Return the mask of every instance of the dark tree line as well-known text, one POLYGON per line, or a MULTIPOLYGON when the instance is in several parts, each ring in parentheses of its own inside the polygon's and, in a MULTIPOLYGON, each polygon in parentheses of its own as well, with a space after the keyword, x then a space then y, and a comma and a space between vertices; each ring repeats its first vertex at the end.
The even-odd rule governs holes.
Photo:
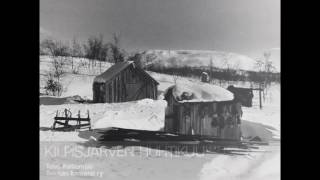
POLYGON ((91 60, 105 61, 114 63, 124 61, 126 53, 123 49, 120 48, 120 38, 118 34, 113 34, 113 38, 111 42, 104 42, 103 35, 89 37, 85 43, 81 43, 74 37, 70 45, 65 42, 60 41, 51 39, 45 39, 40 42, 40 55, 49 55, 55 57, 59 56, 66 57, 66 56, 73 57, 78 57, 87 58, 91 60))
POLYGON ((266 78, 270 82, 280 82, 280 73, 269 72, 265 72, 261 71, 260 72, 252 71, 242 71, 230 69, 222 69, 214 68, 214 70, 211 70, 207 68, 201 67, 190 67, 186 66, 182 67, 174 67, 154 66, 150 66, 149 69, 150 71, 167 74, 173 75, 177 75, 187 77, 194 77, 201 78, 202 71, 203 72, 209 72, 210 79, 215 79, 229 81, 246 81, 257 82, 257 83, 261 82, 265 82, 266 78))
MULTIPOLYGON (((213 61, 211 58, 209 67, 179 67, 177 59, 171 57, 170 61, 173 66, 171 67, 157 66, 152 64, 153 60, 156 59, 156 55, 152 54, 148 54, 145 52, 134 52, 129 54, 125 50, 121 48, 119 35, 113 34, 111 42, 104 42, 103 35, 89 37, 86 41, 81 43, 75 38, 69 43, 51 39, 45 39, 40 42, 40 55, 49 55, 56 59, 55 61, 63 61, 63 57, 79 57, 86 58, 90 60, 94 60, 114 63, 121 62, 126 60, 130 61, 134 61, 136 65, 144 69, 156 72, 187 77, 201 77, 202 72, 208 72, 210 79, 214 79, 230 81, 248 81, 261 83, 280 82, 280 73, 275 73, 272 69, 274 68, 271 61, 269 61, 270 54, 266 53, 264 55, 264 59, 259 60, 255 63, 259 70, 258 72, 254 71, 247 71, 237 70, 237 68, 230 68, 228 65, 226 69, 221 69, 214 67, 213 61)), ((91 61, 92 63, 96 63, 96 61, 91 61)), ((73 68, 73 60, 72 62, 72 70, 73 68)))

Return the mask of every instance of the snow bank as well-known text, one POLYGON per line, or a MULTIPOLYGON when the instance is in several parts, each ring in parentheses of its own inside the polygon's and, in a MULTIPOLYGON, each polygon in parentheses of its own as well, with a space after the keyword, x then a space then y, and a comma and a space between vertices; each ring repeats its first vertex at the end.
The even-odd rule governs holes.
POLYGON ((71 142, 86 142, 87 140, 88 139, 81 138, 78 136, 78 132, 72 131, 74 132, 66 132, 48 131, 40 131, 40 136, 39 138, 40 142, 71 142))
POLYGON ((98 129, 112 127, 146 130, 159 130, 164 127, 165 109, 168 103, 164 100, 160 100, 144 99, 143 100, 121 103, 114 103, 85 104, 73 104, 51 105, 50 106, 44 105, 40 105, 40 141, 79 141, 83 138, 78 137, 78 132, 54 132, 49 129, 53 124, 56 111, 62 112, 65 108, 70 110, 73 116, 77 115, 78 111, 80 111, 82 117, 87 117, 87 110, 90 114, 91 122, 92 129, 98 129))
POLYGON ((167 105, 166 101, 162 100, 157 100, 157 101, 150 99, 145 99, 136 102, 130 106, 125 105, 121 106, 116 110, 106 110, 102 117, 94 124, 93 128, 95 129, 113 127, 126 128, 130 129, 151 130, 159 130, 164 127, 165 109, 166 105, 167 105))
POLYGON ((199 83, 178 83, 172 87, 172 92, 175 98, 181 102, 203 102, 222 101, 226 101, 233 100, 233 94, 229 91, 221 87, 217 86, 211 84, 198 82, 199 83), (185 96, 186 98, 183 97, 185 96), (183 100, 186 99, 188 100, 183 100))
POLYGON ((238 180, 242 179, 249 180, 258 180, 256 179, 263 180, 280 180, 280 151, 276 151, 272 153, 252 153, 249 155, 239 156, 235 156, 221 155, 216 157, 212 159, 212 161, 204 165, 201 171, 200 176, 200 180, 226 180, 224 179, 233 180, 238 180))
POLYGON ((256 129, 255 132, 260 133, 264 133, 258 129, 261 129, 256 127, 261 127, 262 124, 264 128, 264 132, 269 131, 269 133, 272 133, 272 138, 276 139, 280 139, 280 130, 281 122, 280 111, 281 107, 280 100, 280 84, 272 84, 270 88, 268 90, 268 94, 265 98, 265 101, 263 101, 263 107, 261 110, 259 107, 259 95, 255 93, 253 101, 254 106, 250 108, 245 107, 241 108, 243 109, 243 114, 242 119, 247 121, 248 123, 253 121, 248 128, 243 127, 247 130, 251 129, 250 133, 246 134, 251 136, 251 134, 252 130, 256 129), (257 126, 255 126, 259 124, 261 125, 257 126))

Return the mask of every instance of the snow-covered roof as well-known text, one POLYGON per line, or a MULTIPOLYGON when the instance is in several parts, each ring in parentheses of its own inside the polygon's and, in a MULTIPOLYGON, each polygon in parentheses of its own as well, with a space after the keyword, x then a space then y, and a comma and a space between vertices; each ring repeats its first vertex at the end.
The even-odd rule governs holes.
POLYGON ((169 89, 173 89, 171 90, 173 96, 177 101, 181 103, 186 102, 212 102, 229 101, 233 100, 234 96, 231 92, 219 86, 214 85, 207 83, 197 82, 199 83, 193 83, 189 82, 191 83, 178 83, 168 88, 167 92, 166 93, 170 92, 169 89))

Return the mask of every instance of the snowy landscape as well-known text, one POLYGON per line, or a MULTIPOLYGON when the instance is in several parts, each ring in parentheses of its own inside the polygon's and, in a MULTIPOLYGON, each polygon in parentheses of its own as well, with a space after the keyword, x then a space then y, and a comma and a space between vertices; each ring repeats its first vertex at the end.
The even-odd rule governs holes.
MULTIPOLYGON (((175 81, 185 87, 195 87, 203 84, 200 79, 181 77, 175 78, 170 75, 151 72, 147 72, 160 83, 158 87, 158 100, 146 99, 131 102, 117 103, 103 103, 93 104, 76 102, 73 97, 78 96, 88 101, 92 100, 92 85, 94 77, 110 67, 113 63, 102 62, 101 66, 87 67, 89 63, 88 59, 67 57, 63 60, 68 63, 64 66, 66 72, 61 79, 63 89, 60 97, 44 95, 45 75, 50 69, 53 59, 48 56, 40 56, 40 100, 40 151, 45 154, 40 155, 40 175, 41 179, 62 179, 82 179, 81 175, 77 176, 66 173, 48 175, 48 168, 56 173, 68 166, 75 171, 80 171, 71 164, 91 164, 90 168, 95 171, 94 178, 98 178, 101 173, 105 179, 194 179, 280 179, 280 84, 274 83, 269 87, 268 92, 263 102, 263 108, 259 109, 258 94, 254 94, 253 107, 249 108, 243 107, 243 114, 241 128, 243 137, 250 138, 258 136, 264 141, 268 141, 269 145, 248 151, 241 152, 237 155, 212 152, 208 153, 176 154, 172 152, 161 151, 153 154, 153 150, 146 147, 131 147, 108 149, 108 157, 101 155, 90 155, 79 158, 71 156, 58 156, 47 154, 46 149, 51 146, 62 149, 69 147, 77 147, 84 151, 100 151, 105 147, 98 147, 94 144, 99 137, 98 133, 82 131, 60 132, 51 130, 55 115, 57 110, 69 109, 74 115, 79 111, 85 116, 88 110, 90 113, 92 129, 101 129, 114 127, 132 129, 162 131, 164 124, 166 102, 163 95, 167 88, 174 85, 175 81), (77 68, 77 73, 72 72, 71 61, 73 61, 73 66, 77 68), (113 155, 119 153, 121 155, 113 155)), ((225 82, 221 88, 225 88, 230 84, 241 86, 250 86, 245 82, 225 82)))
POLYGON ((228 0, 120 0, 39 0, 39 6, 39 147, 39 175, 41 180, 81 180, 85 179, 128 180, 280 180, 281 137, 281 79, 280 0, 228 0))

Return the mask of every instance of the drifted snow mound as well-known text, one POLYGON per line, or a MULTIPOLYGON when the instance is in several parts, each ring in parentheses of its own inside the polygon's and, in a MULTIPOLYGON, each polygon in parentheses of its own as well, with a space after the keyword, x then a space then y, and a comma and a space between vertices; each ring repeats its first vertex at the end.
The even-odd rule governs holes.
POLYGON ((171 87, 173 95, 178 101, 183 102, 203 102, 222 101, 226 101, 233 100, 234 96, 231 92, 221 87, 206 83, 198 82, 200 83, 193 83, 189 82, 191 83, 178 83, 175 85, 171 87))
POLYGON ((118 107, 117 109, 110 109, 109 111, 107 108, 101 118, 94 123, 92 127, 94 129, 98 129, 112 127, 125 128, 129 129, 150 130, 159 130, 164 127, 165 109, 167 105, 167 101, 161 100, 144 99, 133 103, 130 103, 130 106, 128 106, 128 103, 117 103, 118 107))

